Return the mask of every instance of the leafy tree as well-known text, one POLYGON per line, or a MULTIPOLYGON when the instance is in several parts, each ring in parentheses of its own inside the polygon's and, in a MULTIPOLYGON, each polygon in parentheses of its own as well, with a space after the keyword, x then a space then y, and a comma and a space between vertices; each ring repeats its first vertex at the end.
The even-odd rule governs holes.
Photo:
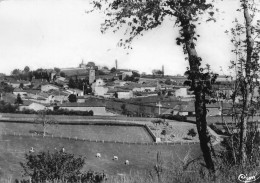
POLYGON ((63 77, 65 77, 66 76, 64 72, 60 72, 60 76, 63 77))
POLYGON ((20 83, 19 88, 23 88, 22 89, 24 88, 24 84, 22 83, 20 83))
POLYGON ((172 84, 172 81, 170 79, 166 79, 165 84, 170 85, 172 84))
POLYGON ((255 43, 253 36, 255 36, 254 33, 256 33, 256 35, 259 39, 259 33, 260 23, 258 20, 258 31, 255 32, 256 27, 253 27, 252 22, 254 15, 257 11, 256 6, 254 1, 249 2, 248 0, 241 0, 241 5, 243 12, 245 21, 245 25, 246 41, 245 39, 246 45, 245 43, 246 48, 245 53, 246 51, 245 66, 245 73, 244 77, 239 79, 242 79, 243 83, 241 86, 241 88, 243 99, 243 110, 241 116, 241 121, 240 144, 240 155, 241 159, 240 160, 244 168, 246 161, 247 157, 246 153, 247 129, 247 125, 249 117, 249 113, 248 112, 252 104, 252 94, 254 86, 253 82, 256 77, 256 72, 259 68, 259 63, 258 65, 259 57, 259 51, 260 45, 259 41, 255 46, 256 41, 255 43))
POLYGON ((9 103, 3 102, 5 101, 0 101, 0 112, 5 113, 15 113, 17 111, 18 107, 17 105, 13 105, 9 103))
POLYGON ((61 70, 59 68, 55 67, 54 66, 54 70, 56 73, 60 73, 61 70))
POLYGON ((122 114, 125 115, 126 115, 128 111, 127 112, 126 105, 124 104, 121 105, 122 114))
MULTIPOLYGON (((235 27, 230 30, 232 37, 231 41, 235 47, 232 51, 235 55, 236 60, 231 61, 231 68, 234 68, 236 74, 235 85, 233 93, 231 96, 233 103, 232 114, 235 118, 234 117, 235 123, 239 124, 239 141, 235 141, 239 143, 239 158, 233 158, 245 168, 248 157, 247 158, 248 153, 246 152, 248 140, 248 121, 250 116, 254 116, 248 111, 253 111, 255 107, 253 101, 253 95, 255 87, 258 85, 259 64, 259 60, 260 46, 259 39, 260 21, 257 21, 256 26, 253 20, 255 15, 258 11, 257 6, 254 1, 240 0, 241 6, 237 11, 240 11, 244 16, 244 22, 240 23, 236 18, 235 22, 235 27), (235 104, 235 102, 237 97, 242 98, 242 105, 235 104), (237 116, 235 112, 237 108, 241 110, 241 115, 237 116)), ((237 132, 227 131, 233 136, 237 136, 237 132)))
POLYGON ((118 98, 118 93, 116 91, 114 94, 115 99, 116 98, 118 98))
POLYGON ((41 125, 43 129, 43 136, 46 136, 47 131, 48 127, 58 124, 55 118, 52 117, 47 115, 47 111, 46 110, 43 110, 39 111, 37 116, 34 120, 34 123, 37 124, 41 125))
POLYGON ((116 69, 114 66, 113 68, 111 68, 110 72, 113 73, 117 70, 116 69))
POLYGON ((76 83, 73 78, 70 78, 69 81, 68 86, 71 88, 76 88, 76 83))
POLYGON ((89 112, 89 116, 93 116, 94 114, 94 113, 91 109, 89 112))
POLYGON ((7 84, 8 83, 2 82, 0 84, 1 88, 0 86, 0 91, 7 93, 12 93, 14 89, 12 86, 7 84))
POLYGON ((131 76, 136 77, 140 77, 140 74, 137 72, 133 72, 135 71, 131 72, 134 74, 131 76))
POLYGON ((77 96, 74 94, 70 94, 68 97, 68 99, 71 103, 76 102, 77 102, 77 96))
POLYGON ((20 74, 20 70, 19 69, 15 69, 10 73, 15 76, 16 76, 20 74))
POLYGON ((30 70, 31 69, 27 66, 25 66, 24 71, 26 73, 28 73, 30 70))
POLYGON ((22 101, 21 97, 19 93, 17 96, 16 102, 15 100, 15 104, 19 104, 17 105, 23 104, 23 99, 22 101))
POLYGON ((190 82, 185 83, 190 85, 191 89, 194 93, 196 99, 195 104, 196 118, 197 130, 199 135, 201 150, 202 150, 206 166, 213 176, 215 173, 215 166, 212 158, 213 154, 209 133, 207 129, 206 110, 206 102, 207 104, 206 96, 211 94, 211 83, 214 83, 217 76, 204 71, 201 67, 201 59, 198 55, 196 49, 196 41, 198 37, 196 33, 196 27, 195 22, 200 21, 200 16, 206 12, 209 12, 209 20, 213 20, 214 13, 212 8, 212 4, 206 2, 206 0, 196 0, 188 1, 178 0, 174 1, 170 0, 134 1, 121 1, 115 0, 111 1, 93 0, 94 7, 100 9, 104 8, 104 12, 107 17, 100 30, 104 32, 111 27, 115 31, 126 26, 129 37, 125 39, 121 39, 117 45, 127 48, 131 48, 130 43, 138 36, 143 35, 143 32, 153 29, 161 25, 165 18, 170 16, 175 18, 175 25, 180 28, 179 31, 180 36, 176 40, 178 45, 182 45, 183 47, 184 54, 187 54, 187 59, 189 62, 190 67, 187 72, 188 78, 190 82))

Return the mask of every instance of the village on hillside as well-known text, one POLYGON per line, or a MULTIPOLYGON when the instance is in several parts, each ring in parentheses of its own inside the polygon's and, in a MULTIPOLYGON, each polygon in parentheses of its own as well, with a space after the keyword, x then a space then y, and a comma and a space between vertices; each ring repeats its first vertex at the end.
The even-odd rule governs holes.
POLYGON ((140 0, 132 1, 120 0, 104 1, 100 0, 84 1, 64 0, 53 1, 14 0, 0 2, 0 58, 1 62, 0 85, 0 183, 195 183, 207 183, 260 182, 260 71, 260 1, 252 0, 223 1, 189 0, 140 0))
MULTIPOLYGON (((28 66, 23 69, 25 70, 14 69, 11 75, 1 75, 0 79, 1 83, 0 89, 1 95, 1 101, 14 105, 18 105, 18 110, 25 113, 29 111, 50 110, 63 109, 77 111, 93 111, 93 115, 112 116, 122 115, 136 117, 156 117, 160 115, 171 116, 194 116, 195 112, 194 101, 195 99, 193 94, 185 84, 187 77, 179 75, 175 76, 168 75, 164 75, 164 68, 152 71, 152 74, 139 73, 139 71, 118 68, 118 61, 115 62, 115 67, 111 68, 97 66, 94 62, 85 63, 82 61, 77 67, 67 68, 39 69, 31 72, 28 66)), ((216 102, 207 105, 208 115, 213 116, 227 115, 231 112, 232 102, 230 98, 234 84, 232 76, 220 75, 213 86, 215 93, 216 102)), ((255 92, 255 100, 259 96, 258 92, 255 92)))

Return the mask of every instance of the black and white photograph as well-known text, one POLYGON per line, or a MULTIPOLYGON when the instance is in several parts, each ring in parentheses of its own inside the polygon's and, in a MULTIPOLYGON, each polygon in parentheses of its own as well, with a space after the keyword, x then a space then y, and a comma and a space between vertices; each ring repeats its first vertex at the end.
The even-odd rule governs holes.
POLYGON ((260 183, 260 15, 260 0, 0 0, 0 183, 235 183, 260 183))

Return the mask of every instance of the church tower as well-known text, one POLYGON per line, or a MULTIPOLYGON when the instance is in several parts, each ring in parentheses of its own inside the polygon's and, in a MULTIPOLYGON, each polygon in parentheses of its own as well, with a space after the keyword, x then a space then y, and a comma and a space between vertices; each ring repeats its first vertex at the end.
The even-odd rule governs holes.
POLYGON ((89 84, 92 84, 95 80, 95 70, 94 69, 90 69, 89 72, 89 84))

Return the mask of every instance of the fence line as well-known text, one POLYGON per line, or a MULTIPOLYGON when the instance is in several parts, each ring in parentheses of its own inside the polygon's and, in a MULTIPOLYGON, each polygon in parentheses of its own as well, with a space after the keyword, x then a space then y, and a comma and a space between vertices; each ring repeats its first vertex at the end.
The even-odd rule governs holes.
POLYGON ((69 140, 80 141, 92 142, 101 143, 111 143, 120 144, 137 145, 167 145, 187 145, 198 144, 199 142, 162 142, 133 142, 115 141, 116 140, 110 141, 105 140, 89 139, 74 137, 58 136, 48 135, 44 136, 40 134, 22 134, 13 132, 4 132, 3 135, 15 136, 24 137, 41 138, 54 138, 65 139, 71 141, 69 140))

